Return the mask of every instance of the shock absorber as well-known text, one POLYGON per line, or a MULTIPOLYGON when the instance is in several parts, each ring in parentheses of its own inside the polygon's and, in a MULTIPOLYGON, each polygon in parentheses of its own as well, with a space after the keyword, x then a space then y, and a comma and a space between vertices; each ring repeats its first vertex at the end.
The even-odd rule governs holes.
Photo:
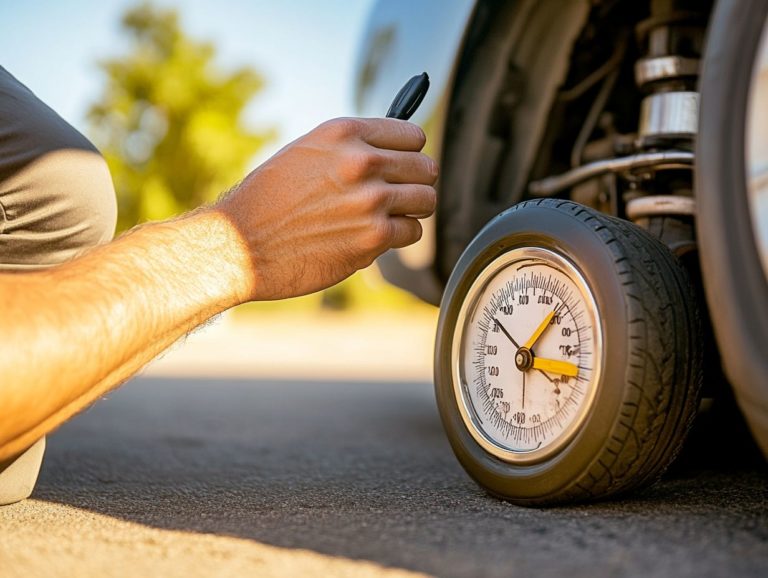
MULTIPOLYGON (((643 94, 636 146, 643 151, 692 151, 698 128, 699 94, 696 90, 706 27, 711 2, 696 0, 652 0, 651 17, 637 25, 636 32, 645 56, 635 64, 635 80, 643 94)), ((659 171, 631 182, 636 186, 625 193, 626 217, 646 229, 669 247, 678 257, 690 276, 700 304, 704 303, 696 237, 695 209, 692 166, 682 170, 659 171)), ((718 351, 713 339, 706 307, 702 305, 699 309, 704 331, 705 373, 708 377, 704 390, 704 398, 717 397, 728 400, 730 394, 722 374, 718 351)), ((726 402, 724 406, 727 415, 731 406, 726 402)))
MULTIPOLYGON (((696 87, 707 18, 707 2, 688 0, 652 0, 650 17, 639 24, 635 30, 644 56, 635 64, 635 81, 645 96, 642 100, 636 146, 641 151, 692 151, 698 123, 699 97, 696 87)), ((692 171, 688 169, 638 174, 625 195, 626 214, 628 218, 656 235, 681 257, 696 249, 694 228, 695 204, 692 194, 692 171)))
POLYGON ((694 225, 695 203, 692 193, 694 146, 698 121, 699 97, 696 87, 706 27, 711 0, 651 0, 650 16, 638 24, 635 30, 642 56, 635 64, 635 81, 643 95, 637 133, 627 146, 620 147, 626 156, 599 159, 585 164, 574 163, 572 170, 529 183, 528 194, 533 197, 551 196, 569 190, 586 181, 611 173, 617 175, 621 180, 620 195, 615 204, 614 214, 627 218, 647 229, 670 247, 681 258, 696 249, 694 225))

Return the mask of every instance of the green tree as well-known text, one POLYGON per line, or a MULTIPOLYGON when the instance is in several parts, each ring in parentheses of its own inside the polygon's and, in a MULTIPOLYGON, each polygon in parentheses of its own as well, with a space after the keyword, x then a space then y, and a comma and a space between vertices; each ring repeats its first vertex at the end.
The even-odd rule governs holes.
POLYGON ((141 221, 163 219, 211 200, 244 176, 248 162, 262 145, 275 135, 271 132, 254 132, 243 126, 242 113, 253 96, 263 88, 263 79, 248 67, 229 72, 216 67, 214 45, 190 38, 182 29, 177 12, 142 4, 125 12, 121 26, 131 39, 128 54, 100 62, 99 66, 106 76, 106 85, 98 101, 89 108, 88 117, 93 137, 107 159, 117 191, 119 212, 118 230, 124 230, 141 221))

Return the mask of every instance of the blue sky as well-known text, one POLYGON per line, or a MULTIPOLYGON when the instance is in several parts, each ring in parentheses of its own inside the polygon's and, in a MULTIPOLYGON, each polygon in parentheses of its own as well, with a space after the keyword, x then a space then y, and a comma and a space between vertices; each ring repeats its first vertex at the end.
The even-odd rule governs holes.
MULTIPOLYGON (((248 121, 255 125, 276 126, 280 137, 258 157, 258 161, 327 118, 352 114, 353 69, 364 25, 375 0, 156 0, 155 5, 179 8, 184 29, 195 37, 212 41, 218 49, 218 61, 224 66, 251 65, 265 77, 268 87, 258 95, 248 113, 248 121)), ((84 113, 99 93, 103 80, 96 66, 98 59, 119 55, 127 48, 119 29, 120 15, 137 0, 0 0, 0 63, 75 126, 85 132, 84 113)))

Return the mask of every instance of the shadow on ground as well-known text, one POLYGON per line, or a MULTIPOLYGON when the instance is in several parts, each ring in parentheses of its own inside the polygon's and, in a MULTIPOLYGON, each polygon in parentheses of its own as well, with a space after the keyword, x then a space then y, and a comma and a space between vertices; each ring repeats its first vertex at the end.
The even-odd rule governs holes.
MULTIPOLYGON (((520 508, 491 498, 468 479, 449 450, 434 405, 430 383, 314 382, 138 378, 51 436, 36 497, 152 527, 238 537, 282 547, 298 548, 443 576, 519 576, 563 574, 570 576, 765 576, 768 569, 768 479, 762 459, 731 459, 729 452, 706 452, 708 436, 659 485, 632 499, 595 505, 541 510, 520 508)), ((718 438, 728 447, 728 431, 718 438)))

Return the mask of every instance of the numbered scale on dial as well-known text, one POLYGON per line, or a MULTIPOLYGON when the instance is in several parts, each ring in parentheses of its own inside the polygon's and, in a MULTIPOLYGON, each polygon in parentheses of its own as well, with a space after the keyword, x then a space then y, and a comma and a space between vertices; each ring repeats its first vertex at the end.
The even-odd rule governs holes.
POLYGON ((600 327, 593 296, 578 270, 562 256, 543 248, 525 248, 511 251, 501 256, 485 269, 469 289, 457 322, 453 351, 456 393, 463 419, 474 439, 490 453, 506 461, 520 463, 541 460, 569 441, 577 429, 591 403, 600 366, 602 349, 600 327))

